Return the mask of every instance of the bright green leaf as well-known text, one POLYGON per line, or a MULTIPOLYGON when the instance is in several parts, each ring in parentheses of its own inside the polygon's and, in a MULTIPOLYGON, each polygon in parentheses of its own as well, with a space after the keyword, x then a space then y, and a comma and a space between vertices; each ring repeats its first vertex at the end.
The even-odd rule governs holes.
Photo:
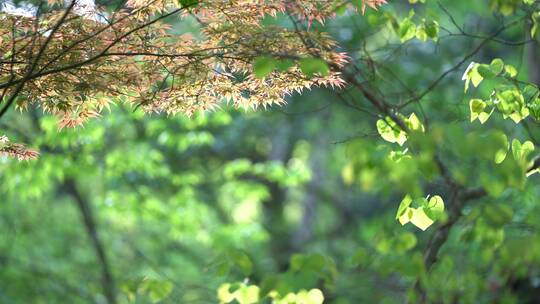
POLYGON ((327 63, 323 60, 318 58, 302 58, 304 59, 300 59, 299 64, 301 70, 306 76, 311 77, 316 74, 321 74, 319 75, 325 76, 329 74, 329 67, 327 63))
POLYGON ((261 56, 256 58, 254 63, 253 66, 253 70, 256 77, 261 79, 265 77, 273 71, 276 67, 277 62, 274 58, 266 56, 261 56))

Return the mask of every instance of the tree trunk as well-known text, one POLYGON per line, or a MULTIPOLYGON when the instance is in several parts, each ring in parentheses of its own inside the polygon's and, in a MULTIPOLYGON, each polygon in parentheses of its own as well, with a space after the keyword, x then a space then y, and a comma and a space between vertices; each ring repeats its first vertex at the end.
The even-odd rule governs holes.
POLYGON ((66 190, 73 198, 77 206, 84 224, 88 237, 89 237, 101 268, 101 281, 103 293, 109 304, 116 304, 116 298, 115 285, 106 254, 102 243, 99 237, 95 221, 91 207, 85 198, 80 193, 74 180, 70 179, 67 179, 64 184, 66 190))

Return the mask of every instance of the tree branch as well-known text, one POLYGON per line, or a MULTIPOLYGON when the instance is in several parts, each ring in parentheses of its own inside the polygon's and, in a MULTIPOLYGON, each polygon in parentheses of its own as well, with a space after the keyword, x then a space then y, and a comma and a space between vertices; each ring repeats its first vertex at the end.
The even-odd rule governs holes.
MULTIPOLYGON (((91 35, 75 42, 58 55, 55 57, 42 68, 35 73, 33 73, 40 58, 48 43, 58 28, 64 21, 71 10, 74 2, 67 8, 65 13, 57 24, 48 37, 46 42, 36 57, 27 73, 22 78, 16 79, 0 84, 0 89, 11 87, 16 85, 12 99, 0 112, 0 117, 1 117, 13 102, 16 96, 20 92, 27 81, 39 78, 45 76, 70 70, 79 68, 93 63, 103 57, 112 56, 107 52, 120 42, 131 35, 157 22, 180 12, 190 7, 191 6, 184 6, 173 10, 157 17, 147 22, 141 24, 127 31, 118 37, 97 54, 85 60, 56 68, 48 70, 44 69, 62 56, 69 50, 80 43, 92 38, 106 29, 111 27, 113 25, 109 24, 91 35)), ((178 53, 177 55, 167 57, 178 57, 178 53)), ((126 54, 127 57, 132 54, 126 54)))
POLYGON ((410 99, 398 106, 400 109, 412 103, 420 100, 437 87, 444 78, 461 67, 465 63, 470 59, 476 55, 486 44, 494 39, 503 32, 507 29, 521 22, 523 18, 520 18, 500 28, 489 36, 484 38, 472 51, 465 56, 456 64, 444 72, 436 79, 424 90, 419 94, 410 99))
MULTIPOLYGON (((477 188, 463 189, 454 188, 451 200, 449 204, 448 217, 447 221, 438 228, 429 240, 424 252, 424 262, 428 272, 437 260, 438 253, 448 238, 451 229, 461 217, 463 208, 468 201, 480 199, 488 195, 487 191, 482 186, 477 188)), ((415 285, 415 289, 420 293, 422 303, 426 302, 426 291, 418 281, 415 285)), ((540 156, 538 156, 531 167, 526 171, 529 173, 539 168, 540 168, 540 156)))
POLYGON ((50 35, 46 39, 44 43, 39 50, 36 56, 30 65, 29 65, 26 73, 20 81, 19 83, 4 106, 0 111, 0 118, 5 115, 7 111, 11 106, 20 92, 21 92, 24 86, 29 79, 46 49, 52 38, 57 31, 62 25, 66 19, 70 12, 76 4, 76 0, 72 0, 68 7, 65 10, 63 14, 59 20, 52 29, 50 35))

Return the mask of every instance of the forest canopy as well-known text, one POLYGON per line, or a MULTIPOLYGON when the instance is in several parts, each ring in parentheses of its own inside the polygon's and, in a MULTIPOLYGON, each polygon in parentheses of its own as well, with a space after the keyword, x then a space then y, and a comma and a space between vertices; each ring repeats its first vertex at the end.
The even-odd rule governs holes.
POLYGON ((540 183, 540 53, 539 44, 540 2, 533 0, 405 0, 275 0, 95 0, 0 1, 0 270, 0 303, 301 303, 540 303, 540 183))

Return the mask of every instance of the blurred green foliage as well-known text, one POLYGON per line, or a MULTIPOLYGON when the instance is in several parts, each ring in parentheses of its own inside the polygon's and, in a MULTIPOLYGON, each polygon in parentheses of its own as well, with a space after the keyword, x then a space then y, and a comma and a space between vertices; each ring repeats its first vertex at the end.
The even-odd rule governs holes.
MULTIPOLYGON (((288 106, 257 112, 241 112, 226 108, 189 118, 149 116, 122 106, 113 107, 111 113, 80 128, 58 131, 56 119, 34 110, 24 114, 12 113, 0 122, 0 127, 13 139, 30 143, 42 151, 39 160, 24 162, 0 158, 0 303, 105 303, 103 265, 84 223, 84 215, 75 203, 79 197, 91 210, 112 277, 108 287, 113 288, 119 303, 323 303, 349 304, 358 303, 536 303, 540 300, 540 199, 539 174, 529 170, 537 156, 540 137, 538 91, 533 76, 540 54, 529 39, 539 9, 537 1, 407 1, 395 1, 363 16, 342 10, 335 20, 311 25, 334 36, 362 72, 357 76, 376 85, 378 94, 404 103, 399 115, 409 130, 403 130, 394 120, 368 105, 356 90, 317 89, 303 95, 292 95, 288 106), (453 192, 460 184, 483 194, 466 204, 453 192), (427 264, 428 252, 445 226, 449 229, 432 265, 427 264), (485 40, 502 25, 517 20, 523 23, 485 40), (441 82, 414 100, 442 74, 441 82), (361 101, 350 105, 343 97, 361 101), (484 47, 470 55, 480 42, 484 47), (462 59, 464 63, 444 74, 462 59)), ((259 78, 288 64, 271 57, 261 57, 255 63, 254 72, 259 78)), ((327 64, 311 57, 300 62, 305 74, 328 72, 327 64)), ((285 16, 272 21, 287 24, 285 16)))

